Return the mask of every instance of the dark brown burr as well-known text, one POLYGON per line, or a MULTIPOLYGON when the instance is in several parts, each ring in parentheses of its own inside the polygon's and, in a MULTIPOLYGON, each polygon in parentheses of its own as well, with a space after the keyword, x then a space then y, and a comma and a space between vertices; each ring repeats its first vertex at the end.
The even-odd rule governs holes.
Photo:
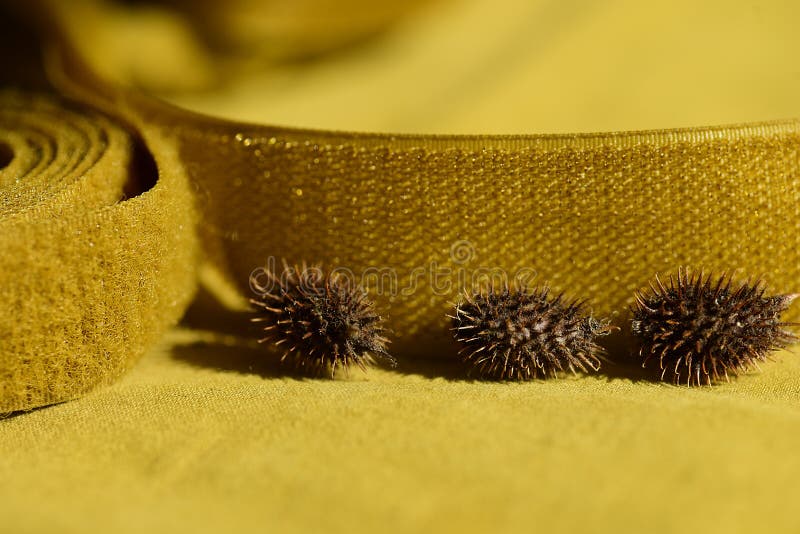
POLYGON ((505 289, 465 294, 451 317, 456 339, 462 347, 460 353, 462 360, 483 378, 499 380, 526 380, 556 376, 563 371, 580 372, 598 371, 603 350, 595 341, 595 337, 610 333, 614 328, 586 313, 583 302, 565 300, 562 295, 551 297, 549 288, 543 287, 530 291, 505 289))
POLYGON ((349 369, 353 364, 364 370, 378 359, 393 365, 395 361, 386 349, 388 342, 383 319, 376 311, 365 290, 346 277, 334 272, 325 273, 318 267, 309 268, 304 265, 284 268, 282 273, 267 272, 256 281, 251 278, 251 285, 260 295, 250 301, 259 315, 251 320, 262 325, 266 334, 259 342, 268 342, 284 350, 280 361, 289 361, 306 373, 316 375, 328 373, 332 377, 338 368, 349 369))
POLYGON ((657 275, 647 290, 638 291, 632 311, 632 332, 640 344, 638 354, 644 366, 657 361, 661 380, 669 379, 688 385, 711 384, 749 370, 768 358, 770 352, 784 347, 797 340, 797 336, 783 327, 793 324, 782 322, 780 317, 798 294, 767 296, 764 282, 759 280, 734 283, 730 275, 715 276, 679 269, 677 276, 670 276, 666 284, 657 275))

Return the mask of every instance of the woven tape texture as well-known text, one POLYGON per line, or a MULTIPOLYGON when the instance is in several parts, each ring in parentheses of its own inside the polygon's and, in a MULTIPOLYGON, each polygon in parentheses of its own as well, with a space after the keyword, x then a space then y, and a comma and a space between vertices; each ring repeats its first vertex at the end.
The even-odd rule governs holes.
MULTIPOLYGON (((9 335, 5 408, 17 409, 67 398, 118 373, 146 344, 179 316, 194 284, 193 246, 177 246, 194 239, 193 203, 201 213, 198 231, 208 260, 247 296, 250 273, 283 260, 320 262, 329 268, 346 268, 373 293, 393 332, 393 351, 401 358, 445 357, 453 352, 446 316, 459 291, 501 276, 513 282, 518 277, 587 299, 594 312, 623 325, 635 291, 656 272, 667 273, 682 265, 746 275, 762 274, 776 292, 791 292, 800 274, 800 238, 788 230, 797 218, 800 122, 792 121, 719 128, 594 135, 476 137, 364 135, 242 125, 196 115, 104 85, 76 57, 64 52, 51 74, 71 94, 140 127, 156 159, 177 158, 185 164, 160 164, 158 185, 140 197, 115 204, 131 160, 130 141, 106 120, 64 112, 65 124, 50 132, 17 127, 23 119, 8 122, 8 136, 49 145, 55 154, 50 168, 25 170, 25 150, 7 168, 9 224, 27 210, 69 232, 73 239, 50 237, 50 226, 32 225, 48 236, 32 240, 18 230, 4 234, 30 253, 6 256, 20 263, 4 272, 25 274, 28 283, 5 286, 15 293, 5 301, 25 314, 3 314, 17 332, 41 329, 40 335, 9 335), (85 278, 59 282, 77 296, 56 307, 35 286, 53 277, 42 268, 85 278), (108 223, 72 229, 67 220, 121 216, 126 224, 150 225, 137 231, 121 231, 108 223), (75 313, 48 317, 67 306, 74 306, 75 313), (70 262, 69 267, 52 265, 53 256, 70 262), (55 324, 65 325, 63 335, 52 335, 55 324), (118 281, 118 296, 107 292, 118 281), (128 275, 106 269, 111 263, 128 275)), ((47 121, 55 106, 33 105, 31 121, 47 121)), ((26 106, 11 99, 9 111, 26 106)))

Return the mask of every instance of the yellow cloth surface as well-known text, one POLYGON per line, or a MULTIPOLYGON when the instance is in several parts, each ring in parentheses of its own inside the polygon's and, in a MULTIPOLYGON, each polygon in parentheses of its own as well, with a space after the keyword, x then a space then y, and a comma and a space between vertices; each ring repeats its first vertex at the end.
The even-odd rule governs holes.
POLYGON ((706 532, 797 532, 800 521, 792 508, 799 489, 797 443, 800 361, 785 353, 761 373, 722 387, 687 389, 622 378, 593 377, 522 384, 496 384, 441 378, 457 376, 458 368, 430 368, 423 376, 371 371, 367 379, 352 382, 284 379, 273 367, 260 362, 259 352, 238 347, 184 344, 198 340, 196 333, 179 333, 165 347, 150 354, 117 383, 84 398, 3 421, 0 436, 4 530, 8 532, 139 532, 143 530, 197 532, 244 529, 278 532, 533 532, 676 532, 691 528, 706 532))
MULTIPOLYGON (((247 293, 247 274, 270 256, 348 266, 357 272, 372 266, 393 268, 401 281, 431 262, 457 269, 533 267, 539 280, 589 299, 594 310, 624 326, 632 292, 653 275, 685 264, 764 275, 775 291, 796 291, 800 278, 800 244, 797 232, 800 167, 800 126, 797 121, 644 133, 508 137, 439 137, 351 134, 252 125, 193 114, 105 81, 159 90, 176 104, 238 120, 351 130, 502 133, 697 126, 799 116, 800 79, 795 66, 797 6, 792 2, 743 3, 508 2, 441 2, 414 14, 382 38, 299 64, 264 56, 261 68, 200 51, 182 37, 175 14, 130 12, 95 1, 50 4, 50 15, 65 33, 48 55, 49 72, 57 89, 112 116, 99 120, 122 147, 135 147, 137 132, 159 171, 157 183, 125 201, 136 150, 112 152, 88 173, 72 173, 60 194, 47 193, 51 182, 33 174, 26 200, 46 189, 38 209, 2 215, 2 296, 0 326, 17 335, 0 338, 1 408, 8 411, 76 397, 119 376, 179 317, 195 287, 198 240, 205 262, 203 284, 226 302, 230 309, 247 293), (51 244, 52 228, 80 229, 95 219, 102 212, 97 253, 81 249, 88 241, 69 232, 51 244), (36 280, 59 278, 65 270, 71 277, 61 290, 39 295, 36 280), (164 43, 164 48, 110 45, 124 38, 164 43), (470 262, 452 256, 452 246, 469 242, 470 262), (201 74, 181 76, 180 65, 193 57, 201 74), (226 83, 187 91, 218 76, 226 83), (165 62, 149 69, 148 51, 165 62), (62 312, 51 307, 60 295, 68 305, 62 312)), ((11 532, 263 529, 278 531, 674 531, 691 527, 711 532, 796 532, 800 522, 791 506, 800 491, 800 469, 795 452, 800 422, 800 361, 783 351, 760 372, 713 388, 686 389, 653 382, 616 348, 601 374, 519 384, 464 381, 443 317, 456 287, 439 294, 424 281, 409 295, 377 295, 395 333, 401 368, 331 381, 288 377, 269 354, 247 340, 246 314, 225 311, 204 293, 184 321, 121 379, 75 400, 0 420, 0 465, 3 529, 11 532)), ((17 122, 3 121, 1 146, 19 147, 17 122)), ((5 200, 13 198, 12 172, 19 159, 11 159, 0 181, 5 200)))

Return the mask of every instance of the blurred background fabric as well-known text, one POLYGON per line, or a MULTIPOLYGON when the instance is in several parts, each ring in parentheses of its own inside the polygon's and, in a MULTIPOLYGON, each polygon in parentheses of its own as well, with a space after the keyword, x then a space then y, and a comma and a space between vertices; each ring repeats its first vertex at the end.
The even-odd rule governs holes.
MULTIPOLYGON (((606 363, 602 374, 520 384, 483 383, 465 379, 463 371, 446 353, 436 361, 407 360, 398 372, 377 370, 331 381, 298 377, 285 371, 254 345, 240 297, 214 271, 200 269, 201 290, 182 322, 122 378, 77 400, 0 419, 0 465, 3 529, 12 532, 163 531, 210 532, 226 529, 267 529, 281 532, 542 531, 676 532, 689 526, 708 532, 797 532, 800 522, 792 506, 800 490, 800 468, 795 450, 800 428, 800 363, 793 351, 781 352, 759 372, 712 388, 686 389, 656 382, 625 360, 606 363)), ((230 120, 263 125, 368 132, 431 134, 505 134, 566 133, 705 126, 800 117, 797 2, 694 2, 455 0, 365 2, 361 0, 237 1, 54 1, 7 3, 20 28, 45 12, 59 38, 44 32, 39 43, 68 41, 90 70, 123 94, 120 107, 98 87, 97 104, 167 157, 157 157, 162 178, 205 169, 220 173, 220 187, 228 187, 219 154, 240 157, 232 147, 192 159, 169 143, 170 135, 219 136, 230 120), (177 107, 135 107, 139 94, 162 99, 177 107)), ((763 214, 730 230, 769 228, 778 251, 796 241, 796 203, 771 191, 796 192, 800 159, 788 122, 786 142, 777 146, 736 148, 736 135, 723 128, 696 135, 718 141, 728 165, 741 165, 742 186, 733 183, 724 194, 746 191, 732 205, 744 210, 752 198, 779 213, 781 220, 763 214), (746 175, 774 168, 781 181, 746 175), (768 164, 746 160, 749 153, 768 159, 768 164)), ((19 43, 35 41, 28 30, 4 32, 4 86, 60 91, 23 58, 19 43)), ((771 247, 761 258, 781 277, 780 257, 771 247)), ((649 190, 636 191, 637 209, 652 200, 649 190)), ((711 241, 700 256, 724 256, 711 241)), ((722 164, 699 176, 736 172, 722 164)), ((146 185, 139 185, 142 202, 155 197, 146 185)), ((678 216, 664 224, 694 228, 678 216)), ((662 258, 667 252, 656 250, 641 255, 662 258)), ((450 141, 425 138, 433 147, 450 141)))
MULTIPOLYGON (((94 65, 123 81, 162 93, 171 101, 193 110, 240 121, 323 129, 403 133, 486 134, 567 133, 689 127, 782 119, 797 116, 800 72, 792 58, 797 45, 793 23, 800 18, 800 6, 790 1, 747 2, 707 1, 640 2, 633 0, 450 0, 367 2, 353 0, 194 2, 175 0, 159 4, 143 0, 101 9, 91 6, 96 30, 82 33, 84 55, 94 59, 94 65)), ((69 7, 74 17, 86 18, 78 8, 69 7)))

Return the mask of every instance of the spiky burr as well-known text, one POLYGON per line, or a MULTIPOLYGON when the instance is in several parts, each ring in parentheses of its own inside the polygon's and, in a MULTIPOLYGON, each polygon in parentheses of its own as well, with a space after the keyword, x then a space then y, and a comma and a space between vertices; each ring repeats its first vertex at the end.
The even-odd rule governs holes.
POLYGON ((730 275, 712 276, 701 273, 690 273, 688 269, 679 269, 677 277, 670 275, 668 283, 664 283, 657 275, 648 290, 638 291, 632 310, 631 332, 640 341, 639 353, 644 368, 652 361, 658 361, 662 381, 668 376, 676 383, 684 383, 688 386, 712 383, 746 371, 767 359, 771 351, 783 348, 797 340, 797 336, 783 327, 795 324, 782 322, 780 317, 798 294, 766 295, 765 283, 761 280, 734 283, 730 275))
POLYGON ((466 292, 451 317, 456 339, 462 346, 460 353, 463 361, 483 378, 499 380, 526 380, 556 376, 563 371, 597 371, 603 350, 595 341, 596 337, 610 333, 614 328, 605 321, 600 321, 585 312, 583 303, 577 300, 567 301, 560 295, 551 298, 549 287, 513 290, 506 287, 501 290, 470 293, 466 292))
POLYGON ((338 367, 347 370, 354 364, 364 370, 378 359, 395 366, 396 362, 386 349, 388 342, 383 318, 375 311, 375 307, 363 288, 336 272, 325 272, 318 267, 284 265, 283 273, 264 271, 257 281, 251 277, 251 285, 259 296, 250 300, 259 314, 251 320, 261 324, 266 334, 259 342, 268 342, 283 349, 282 361, 290 360, 298 368, 310 374, 318 375, 327 372, 333 377, 338 367))

